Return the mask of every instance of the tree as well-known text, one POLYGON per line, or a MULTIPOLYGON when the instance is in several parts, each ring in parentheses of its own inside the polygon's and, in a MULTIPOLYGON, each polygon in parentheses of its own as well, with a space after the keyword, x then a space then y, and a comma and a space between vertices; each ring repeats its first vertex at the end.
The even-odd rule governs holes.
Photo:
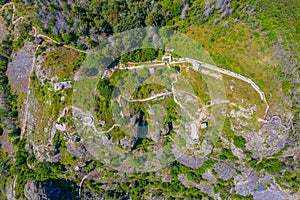
POLYGON ((164 15, 159 12, 151 11, 148 15, 145 21, 146 25, 149 26, 157 26, 159 27, 165 24, 165 19, 164 15))
POLYGON ((15 137, 20 136, 21 132, 21 129, 20 128, 16 128, 12 130, 8 135, 10 137, 15 137))
POLYGON ((5 114, 4 110, 0 107, 0 122, 3 122, 5 115, 5 114))
POLYGON ((1 125, 0 127, 0 136, 4 135, 3 134, 3 130, 4 131, 1 125))
POLYGON ((66 44, 70 44, 74 39, 74 37, 72 33, 67 33, 69 32, 62 34, 62 38, 63 40, 66 44))
POLYGON ((107 79, 101 79, 98 84, 97 87, 98 90, 101 96, 107 100, 110 100, 112 93, 114 89, 114 88, 107 79))
POLYGON ((234 135, 233 140, 234 145, 238 148, 244 149, 245 147, 246 141, 242 136, 238 136, 234 135))

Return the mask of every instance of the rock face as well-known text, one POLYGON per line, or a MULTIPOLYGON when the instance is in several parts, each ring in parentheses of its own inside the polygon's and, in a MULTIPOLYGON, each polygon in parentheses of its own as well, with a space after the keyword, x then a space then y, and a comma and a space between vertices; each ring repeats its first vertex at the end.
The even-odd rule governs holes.
POLYGON ((66 143, 66 147, 68 148, 68 152, 72 155, 79 158, 84 158, 89 155, 85 147, 81 142, 78 142, 70 140, 66 143))
POLYGON ((271 183, 270 186, 270 188, 264 188, 260 190, 255 191, 253 195, 254 199, 255 200, 275 200, 292 199, 299 199, 292 196, 286 192, 281 189, 277 184, 273 183, 271 183))
POLYGON ((284 148, 286 142, 289 136, 289 130, 283 129, 285 128, 281 125, 279 120, 275 120, 270 123, 265 124, 258 132, 251 132, 247 134, 246 135, 245 133, 247 142, 246 147, 249 150, 253 153, 252 157, 255 158, 259 158, 265 156, 270 156, 276 153, 277 153, 284 148))
POLYGON ((215 166, 215 170, 219 178, 223 180, 227 180, 231 178, 232 178, 235 173, 235 171, 234 167, 228 164, 221 162, 223 163, 217 163, 213 166, 215 166))
POLYGON ((25 93, 27 89, 29 78, 32 72, 32 68, 34 53, 34 49, 35 47, 33 43, 29 42, 25 42, 25 44, 23 48, 19 50, 17 54, 13 56, 12 62, 8 65, 8 71, 7 71, 10 82, 13 89, 18 91, 22 93, 25 93))
POLYGON ((202 173, 202 178, 206 179, 213 183, 214 184, 218 183, 217 182, 217 181, 216 177, 212 175, 212 170, 211 169, 207 169, 205 173, 203 175, 202 173))
POLYGON ((188 182, 188 178, 184 175, 178 175, 178 181, 180 181, 184 186, 184 187, 188 188, 189 186, 188 182))
POLYGON ((191 168, 196 169, 200 167, 207 159, 208 158, 198 158, 192 155, 188 155, 182 150, 176 147, 173 150, 173 154, 176 160, 180 163, 191 168))
MULTIPOLYGON (((233 179, 238 182, 235 184, 235 189, 237 194, 244 196, 251 194, 254 190, 259 179, 259 174, 258 174, 255 172, 254 172, 245 180, 244 181, 242 176, 237 176, 233 179)), ((260 187, 261 191, 263 188, 263 183, 260 187)))
POLYGON ((75 189, 74 187, 73 189, 69 183, 65 181, 50 180, 48 181, 38 182, 28 181, 25 185, 24 189, 24 193, 25 197, 29 200, 52 199, 76 199, 77 197, 76 198, 77 193, 74 193, 75 189))
POLYGON ((2 33, 3 29, 2 31, 3 27, 2 29, 2 24, 0 22, 0 41, 2 41, 2 33))

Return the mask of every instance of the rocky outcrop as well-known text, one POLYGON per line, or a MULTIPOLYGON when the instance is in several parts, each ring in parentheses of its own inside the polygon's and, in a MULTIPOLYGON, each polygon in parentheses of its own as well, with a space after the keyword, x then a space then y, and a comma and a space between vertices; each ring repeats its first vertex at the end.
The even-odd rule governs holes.
POLYGON ((252 152, 253 153, 252 157, 255 158, 260 158, 266 156, 270 156, 276 153, 277 153, 284 148, 286 142, 289 136, 289 130, 284 128, 280 122, 280 120, 273 120, 272 122, 264 124, 263 127, 256 132, 254 131, 245 134, 245 139, 247 140, 246 149, 252 152))
POLYGON ((75 141, 69 140, 66 144, 66 146, 68 150, 69 153, 74 156, 80 158, 84 158, 88 156, 89 154, 84 145, 80 142, 76 142, 76 139, 75 141))
POLYGON ((25 93, 27 89, 29 78, 32 72, 32 68, 34 53, 34 49, 35 47, 33 43, 29 42, 25 42, 24 47, 18 51, 16 55, 13 55, 13 57, 12 61, 8 66, 8 72, 7 70, 8 75, 12 88, 13 89, 22 93, 25 93))
POLYGON ((198 158, 192 155, 187 155, 187 152, 184 151, 176 147, 173 150, 173 154, 176 160, 180 163, 184 165, 192 168, 195 169, 199 168, 207 159, 208 158, 198 158))
POLYGON ((40 182, 28 181, 25 185, 24 190, 24 194, 27 199, 30 200, 51 199, 65 199, 69 200, 77 198, 77 194, 76 189, 71 186, 71 181, 59 180, 49 180, 47 181, 40 182))
POLYGON ((234 174, 235 176, 235 170, 234 166, 233 166, 230 164, 225 163, 221 162, 222 163, 217 163, 214 165, 215 169, 216 172, 219 178, 223 180, 227 180, 233 177, 234 174))

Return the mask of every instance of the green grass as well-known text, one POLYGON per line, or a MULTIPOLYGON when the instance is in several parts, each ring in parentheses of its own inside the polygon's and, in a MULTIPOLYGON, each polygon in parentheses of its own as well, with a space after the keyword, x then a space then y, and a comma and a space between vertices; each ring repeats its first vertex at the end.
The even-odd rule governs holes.
POLYGON ((44 59, 44 61, 42 65, 42 69, 46 71, 50 71, 50 77, 54 77, 56 76, 58 77, 58 81, 63 81, 65 78, 68 79, 72 78, 76 69, 78 68, 77 59, 81 59, 79 53, 73 50, 70 50, 66 48, 62 47, 58 47, 53 50, 49 52, 45 53, 45 55, 43 55, 44 59))

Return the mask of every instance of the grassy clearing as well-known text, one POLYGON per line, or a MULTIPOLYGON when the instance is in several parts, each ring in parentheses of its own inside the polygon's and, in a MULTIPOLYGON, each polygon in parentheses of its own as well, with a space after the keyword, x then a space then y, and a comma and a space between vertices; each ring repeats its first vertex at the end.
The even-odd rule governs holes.
POLYGON ((182 69, 180 73, 189 81, 189 83, 193 89, 193 91, 195 94, 195 95, 199 97, 204 104, 207 104, 209 100, 210 102, 209 92, 207 86, 207 85, 200 72, 198 72, 186 66, 182 66, 181 69, 182 69))
MULTIPOLYGON (((45 127, 49 127, 47 132, 48 132, 50 128, 49 126, 52 126, 52 121, 55 121, 58 117, 61 110, 68 105, 72 104, 72 89, 66 89, 59 91, 55 92, 52 84, 49 82, 43 85, 41 84, 35 74, 33 74, 31 80, 32 85, 31 86, 34 93, 34 97, 36 101, 35 108, 33 111, 34 117, 38 120, 38 124, 34 133, 34 137, 38 140, 46 140, 51 134, 45 133, 45 127)), ((62 81, 66 79, 70 79, 73 77, 75 69, 77 69, 78 65, 82 58, 76 51, 70 50, 62 47, 58 47, 53 49, 53 50, 45 53, 44 57, 44 61, 42 64, 42 69, 46 71, 50 72, 50 77, 58 76, 58 81, 62 81)))
POLYGON ((32 87, 34 91, 34 97, 38 103, 34 105, 34 110, 32 111, 36 120, 38 120, 38 125, 37 130, 33 133, 36 135, 36 139, 46 139, 43 137, 47 136, 44 130, 45 127, 48 127, 48 132, 51 125, 53 125, 48 123, 57 119, 61 110, 68 105, 70 105, 72 101, 72 90, 70 89, 66 89, 61 91, 55 92, 53 91, 53 87, 51 84, 47 84, 41 85, 36 76, 34 74, 32 77, 32 87), (64 99, 62 102, 62 97, 64 97, 64 99))
POLYGON ((78 52, 62 47, 58 47, 53 50, 45 53, 44 57, 44 61, 42 67, 43 70, 48 72, 49 70, 50 74, 50 77, 58 77, 58 81, 61 81, 65 79, 69 79, 73 77, 74 73, 79 66, 78 65, 78 60, 80 56, 78 52))
MULTIPOLYGON (((221 67, 246 76, 253 79, 256 82, 262 81, 268 83, 270 79, 275 75, 272 71, 271 65, 274 65, 274 61, 272 60, 270 51, 268 51, 264 42, 265 37, 255 35, 256 32, 247 28, 241 23, 236 24, 234 27, 228 27, 228 29, 221 29, 215 26, 211 26, 210 23, 200 26, 191 25, 186 34, 201 44, 209 53, 216 64, 221 67)), ((270 91, 270 84, 266 84, 264 90, 270 91)))
MULTIPOLYGON (((249 129, 255 129, 260 128, 261 124, 261 122, 257 122, 258 118, 259 118, 263 119, 265 114, 266 106, 266 105, 259 95, 254 89, 251 85, 238 79, 237 79, 230 77, 224 75, 223 77, 224 87, 225 85, 226 98, 232 103, 236 104, 238 106, 235 106, 228 104, 228 107, 227 112, 229 112, 233 109, 237 111, 241 110, 240 109, 239 106, 240 106, 245 109, 250 110, 251 110, 251 107, 255 106, 255 110, 252 115, 251 113, 250 115, 251 119, 246 119, 242 117, 240 117, 241 120, 249 123, 246 128, 249 129)), ((240 123, 236 119, 232 119, 232 123, 233 123, 237 125, 240 123)))
POLYGON ((268 38, 254 30, 247 28, 246 25, 240 22, 227 28, 228 29, 218 27, 218 25, 212 25, 211 20, 207 23, 199 26, 191 25, 187 30, 186 34, 201 44, 210 55, 216 64, 218 66, 222 68, 227 69, 245 76, 252 79, 265 93, 267 99, 270 104, 270 112, 280 112, 285 113, 289 112, 287 109, 287 105, 283 97, 283 93, 281 88, 281 84, 277 78, 279 69, 273 66, 278 66, 278 63, 273 57, 270 49, 265 42, 268 38))

